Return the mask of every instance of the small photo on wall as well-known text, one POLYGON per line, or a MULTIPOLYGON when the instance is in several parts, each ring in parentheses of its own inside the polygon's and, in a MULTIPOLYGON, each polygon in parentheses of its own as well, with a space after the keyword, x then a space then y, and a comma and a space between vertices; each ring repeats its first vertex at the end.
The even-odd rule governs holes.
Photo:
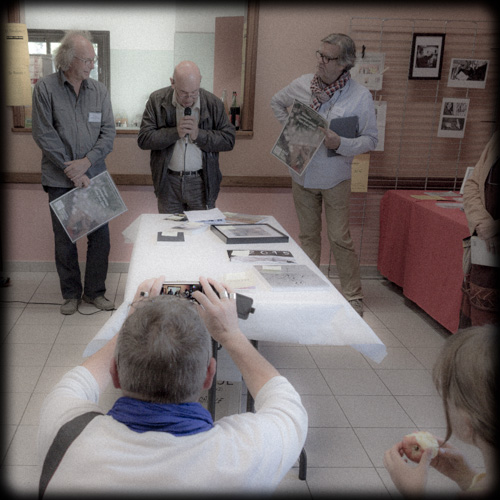
POLYGON ((438 137, 449 138, 463 138, 464 136, 467 115, 469 104, 469 99, 443 98, 438 131, 438 137))
POLYGON ((453 58, 451 61, 448 83, 449 88, 450 87, 485 89, 489 64, 488 60, 453 58))
POLYGON ((418 79, 439 80, 441 76, 445 38, 445 34, 422 34, 414 33, 413 38, 409 74, 409 79, 418 79))

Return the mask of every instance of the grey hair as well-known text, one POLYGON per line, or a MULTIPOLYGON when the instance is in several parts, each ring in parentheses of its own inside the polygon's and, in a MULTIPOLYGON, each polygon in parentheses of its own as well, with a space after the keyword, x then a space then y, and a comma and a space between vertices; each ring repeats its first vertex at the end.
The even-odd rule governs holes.
POLYGON ((118 376, 122 390, 137 394, 141 399, 158 403, 178 403, 196 401, 202 389, 212 352, 211 338, 195 307, 188 299, 165 295, 141 301, 134 312, 127 318, 119 334, 115 351, 118 376))
POLYGON ((356 47, 354 41, 348 36, 344 34, 338 33, 333 33, 322 39, 321 42, 330 44, 338 46, 340 49, 339 60, 339 64, 344 65, 346 71, 350 70, 355 65, 356 53, 356 47))
POLYGON ((81 37, 82 37, 92 42, 91 34, 87 31, 76 30, 66 31, 65 36, 61 40, 60 45, 56 52, 55 59, 55 65, 57 70, 67 71, 70 67, 72 60, 75 56, 75 39, 81 37))

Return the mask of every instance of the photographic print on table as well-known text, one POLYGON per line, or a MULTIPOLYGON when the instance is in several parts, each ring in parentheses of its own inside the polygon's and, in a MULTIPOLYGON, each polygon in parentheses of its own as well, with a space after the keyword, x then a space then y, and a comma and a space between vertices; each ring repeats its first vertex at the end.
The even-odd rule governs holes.
POLYGON ((469 104, 469 99, 447 98, 443 98, 441 113, 438 129, 438 137, 449 138, 463 138, 464 136, 467 115, 469 104))
POLYGON ((241 244, 264 243, 286 243, 289 241, 289 237, 268 224, 247 224, 223 225, 211 225, 211 230, 223 241, 227 244, 241 244))
POLYGON ((489 60, 454 58, 451 61, 448 83, 448 87, 450 87, 484 89, 486 85, 487 74, 489 65, 489 60))
POLYGON ((445 38, 445 34, 429 34, 415 33, 413 37, 409 73, 409 79, 416 79, 439 80, 441 76, 445 38))

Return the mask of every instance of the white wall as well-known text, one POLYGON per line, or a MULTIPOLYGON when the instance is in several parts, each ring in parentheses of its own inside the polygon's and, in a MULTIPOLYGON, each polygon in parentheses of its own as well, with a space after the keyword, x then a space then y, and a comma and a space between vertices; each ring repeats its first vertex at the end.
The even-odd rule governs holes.
POLYGON ((62 30, 77 29, 110 31, 111 80, 110 91, 115 116, 126 114, 130 124, 143 114, 145 103, 152 91, 169 85, 175 64, 186 59, 194 60, 200 67, 202 74, 202 86, 211 92, 213 88, 213 71, 215 18, 219 16, 240 16, 246 14, 246 3, 240 0, 230 5, 205 3, 192 4, 188 2, 133 5, 114 3, 102 6, 94 2, 87 6, 75 3, 52 3, 26 1, 24 5, 24 21, 29 29, 58 29, 62 30))

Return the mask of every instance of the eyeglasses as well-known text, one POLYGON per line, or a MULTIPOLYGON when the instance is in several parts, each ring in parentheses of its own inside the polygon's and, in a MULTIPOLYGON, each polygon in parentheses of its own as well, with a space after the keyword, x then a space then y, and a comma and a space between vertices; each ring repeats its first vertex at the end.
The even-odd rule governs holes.
POLYGON ((198 96, 199 92, 199 90, 197 90, 193 92, 185 92, 180 90, 176 90, 176 92, 180 98, 186 98, 190 97, 195 98, 198 96))
POLYGON ((318 50, 316 52, 316 56, 318 60, 321 60, 324 64, 328 64, 330 62, 334 60, 338 60, 340 58, 338 57, 329 57, 323 54, 318 50))
POLYGON ((90 66, 92 63, 95 64, 98 62, 98 58, 96 57, 92 59, 89 58, 85 59, 81 58, 77 56, 73 56, 77 59, 83 62, 84 62, 85 65, 90 66))

